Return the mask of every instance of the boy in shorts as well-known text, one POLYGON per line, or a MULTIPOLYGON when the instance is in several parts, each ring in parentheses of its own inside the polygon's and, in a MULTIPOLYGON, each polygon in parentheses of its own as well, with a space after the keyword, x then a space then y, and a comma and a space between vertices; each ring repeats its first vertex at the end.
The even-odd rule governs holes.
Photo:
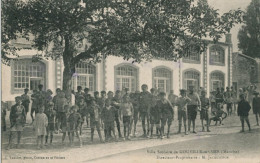
POLYGON ((25 89, 24 90, 24 94, 21 96, 22 100, 22 105, 24 106, 25 110, 25 111, 26 117, 29 110, 30 99, 28 95, 29 89, 27 88, 25 89))
POLYGON ((178 114, 179 128, 178 133, 181 133, 182 121, 183 121, 185 131, 185 135, 187 135, 186 118, 187 120, 187 105, 190 101, 190 97, 189 99, 186 94, 186 90, 182 89, 180 90, 180 94, 181 96, 177 99, 176 103, 178 107, 178 114))
POLYGON ((125 94, 123 98, 123 102, 120 105, 120 109, 122 112, 123 117, 124 131, 124 139, 130 140, 130 125, 133 118, 134 111, 132 103, 130 102, 130 98, 128 94, 125 94))
POLYGON ((94 129, 96 128, 97 131, 99 136, 100 142, 102 143, 104 142, 101 134, 100 127, 100 122, 101 114, 99 106, 98 106, 93 98, 91 98, 90 101, 90 106, 88 108, 88 112, 90 116, 90 120, 91 134, 91 143, 93 143, 94 129))
POLYGON ((248 126, 249 130, 250 132, 251 130, 250 123, 248 118, 249 112, 251 108, 251 106, 250 106, 248 101, 244 99, 246 98, 245 97, 244 95, 240 95, 240 100, 238 104, 237 115, 241 117, 240 118, 242 129, 240 132, 244 132, 244 122, 245 120, 248 126))
POLYGON ((114 124, 115 118, 115 113, 114 115, 115 109, 111 104, 111 100, 110 99, 106 99, 105 102, 105 106, 103 108, 101 115, 102 119, 104 123, 104 127, 105 141, 109 141, 109 135, 111 130, 113 134, 115 139, 117 140, 115 132, 114 124))
MULTIPOLYGON (((151 90, 150 88, 151 96, 151 103, 150 119, 150 138, 153 138, 153 128, 155 124, 157 126, 159 122, 160 125, 160 120, 158 123, 158 117, 154 114, 158 111, 157 110, 155 107, 157 103, 158 98, 156 94, 156 92, 154 88, 152 88, 151 90), (151 116, 152 115, 151 111, 153 110, 153 116, 151 116)), ((156 126, 157 135, 158 137, 158 132, 159 132, 157 127, 156 126)))
POLYGON ((205 130, 203 121, 206 120, 207 130, 207 132, 210 132, 209 127, 209 110, 210 104, 209 100, 206 96, 206 94, 205 90, 202 90, 201 93, 200 102, 201 100, 201 107, 200 116, 202 127, 202 132, 206 131, 205 130))
POLYGON ((70 146, 73 146, 74 140, 74 135, 76 132, 76 137, 78 138, 79 142, 79 146, 82 147, 82 143, 81 138, 79 134, 79 129, 81 122, 82 121, 81 116, 78 112, 78 107, 79 106, 75 105, 71 107, 71 111, 70 111, 71 113, 68 118, 68 132, 70 140, 70 146))
POLYGON ((47 145, 48 141, 48 137, 50 134, 50 144, 52 144, 53 136, 54 131, 55 131, 56 111, 54 109, 54 103, 52 102, 50 102, 46 108, 45 111, 45 113, 48 119, 47 134, 45 137, 45 145, 47 145))
POLYGON ((140 108, 139 106, 140 115, 142 122, 143 133, 143 137, 149 137, 148 134, 149 136, 150 122, 150 116, 151 100, 151 95, 148 91, 148 86, 145 84, 144 84, 140 87, 142 88, 142 92, 140 93, 139 100, 139 104, 140 108), (145 122, 147 122, 147 129, 146 131, 146 127, 145 122))
POLYGON ((131 121, 131 123, 130 127, 131 125, 130 129, 131 127, 130 131, 132 131, 132 127, 134 126, 133 134, 132 134, 134 138, 136 135, 136 127, 138 120, 139 108, 139 104, 138 100, 140 95, 140 92, 138 91, 134 92, 136 93, 132 93, 130 94, 131 102, 133 106, 134 110, 133 121, 131 121))
POLYGON ((158 107, 161 111, 162 115, 161 124, 161 132, 164 136, 164 128, 166 124, 167 121, 168 130, 167 131, 167 138, 170 138, 170 127, 172 123, 172 122, 174 119, 174 112, 173 107, 170 102, 166 99, 166 94, 163 92, 162 91, 159 95, 160 101, 159 99, 155 107, 158 107))

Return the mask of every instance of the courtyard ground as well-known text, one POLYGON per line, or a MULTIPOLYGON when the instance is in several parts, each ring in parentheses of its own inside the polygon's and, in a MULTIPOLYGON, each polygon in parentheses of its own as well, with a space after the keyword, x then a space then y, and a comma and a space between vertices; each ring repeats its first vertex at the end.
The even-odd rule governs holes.
MULTIPOLYGON (((76 143, 74 147, 64 146, 61 143, 61 134, 55 134, 53 144, 52 146, 47 146, 41 150, 36 150, 36 140, 29 120, 23 132, 22 145, 20 149, 15 149, 5 150, 8 138, 9 131, 2 133, 2 156, 3 162, 64 162, 103 162, 106 160, 116 162, 122 162, 122 158, 126 162, 143 162, 148 159, 153 162, 171 161, 187 161, 190 159, 185 159, 173 160, 173 156, 184 157, 190 156, 205 157, 218 156, 217 159, 211 159, 212 162, 220 159, 227 162, 230 159, 254 159, 253 162, 260 162, 260 126, 255 126, 255 117, 250 113, 250 120, 252 127, 252 131, 248 132, 246 127, 246 133, 238 133, 241 129, 239 118, 235 115, 233 115, 224 120, 224 125, 216 126, 212 123, 210 128, 212 132, 201 132, 201 125, 198 115, 196 122, 196 129, 199 133, 186 135, 182 134, 176 134, 178 123, 176 116, 171 129, 172 134, 170 139, 146 139, 141 137, 142 133, 141 124, 139 120, 137 128, 138 135, 130 141, 119 140, 119 142, 100 143, 96 131, 94 137, 94 143, 90 144, 90 128, 87 128, 85 124, 82 136, 83 143, 83 147, 79 148, 77 143, 76 143), (210 151, 205 156, 200 153, 179 153, 185 150, 201 150, 210 151), (234 153, 222 154, 216 154, 213 150, 224 151, 226 150, 234 153), (178 152, 178 154, 163 154, 168 151, 178 152), (172 156, 167 159, 163 158, 166 156, 172 156), (163 152, 158 154, 158 150, 163 152), (229 158, 225 159, 227 155, 229 158)), ((68 145, 68 138, 66 138, 66 142, 68 145)), ((122 126, 120 130, 124 130, 122 126)), ((14 143, 16 143, 16 139, 14 139, 14 143)), ((78 140, 75 137, 75 142, 78 140)))

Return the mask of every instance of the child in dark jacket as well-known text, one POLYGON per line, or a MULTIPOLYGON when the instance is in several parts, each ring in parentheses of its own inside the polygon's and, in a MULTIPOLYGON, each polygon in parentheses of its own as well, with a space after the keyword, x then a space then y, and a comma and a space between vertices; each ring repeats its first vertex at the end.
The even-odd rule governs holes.
POLYGON ((104 106, 101 114, 102 120, 104 123, 104 129, 105 137, 105 141, 108 141, 109 139, 110 134, 109 134, 111 130, 114 136, 115 140, 117 140, 115 132, 114 122, 115 120, 115 113, 114 115, 115 110, 117 109, 112 106, 111 105, 111 101, 110 99, 106 99, 105 102, 105 106, 104 106))
POLYGON ((239 132, 244 132, 244 122, 245 120, 248 126, 250 132, 250 129, 251 131, 249 120, 248 118, 249 112, 251 108, 251 107, 248 102, 247 100, 246 102, 244 95, 242 94, 238 97, 240 97, 240 102, 239 100, 237 112, 238 116, 240 116, 241 123, 242 127, 242 130, 239 132))
POLYGON ((257 124, 255 125, 259 126, 258 115, 260 118, 260 97, 258 95, 260 94, 258 92, 254 92, 255 98, 254 96, 252 104, 253 110, 254 115, 255 113, 256 119, 257 124))

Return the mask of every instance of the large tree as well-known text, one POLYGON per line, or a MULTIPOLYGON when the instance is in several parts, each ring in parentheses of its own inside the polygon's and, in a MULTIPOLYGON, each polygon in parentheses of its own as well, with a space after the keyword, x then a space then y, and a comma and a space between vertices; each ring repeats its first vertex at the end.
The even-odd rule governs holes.
POLYGON ((75 71, 76 64, 85 60, 97 62, 101 57, 105 57, 109 55, 121 56, 125 59, 133 58, 135 62, 157 58, 162 58, 170 60, 176 60, 185 55, 189 55, 190 50, 201 52, 205 49, 207 43, 204 39, 209 37, 216 41, 225 33, 230 31, 233 25, 241 21, 241 17, 242 11, 238 10, 228 12, 221 16, 218 13, 218 11, 210 7, 205 0, 202 0, 196 3, 191 0, 81 0, 7 0, 2 0, 2 36, 3 40, 2 47, 2 52, 3 62, 7 63, 13 55, 17 55, 16 49, 9 45, 9 41, 16 38, 18 33, 28 38, 30 33, 34 36, 32 41, 35 48, 45 53, 41 56, 36 56, 56 59, 62 56, 65 68, 63 74, 63 89, 69 89, 72 76, 75 71), (79 51, 77 45, 83 41, 86 43, 84 51, 79 51))
POLYGON ((245 54, 254 58, 260 58, 260 1, 258 0, 252 0, 250 4, 247 8, 247 10, 244 16, 244 24, 239 31, 238 36, 239 41, 238 46, 239 49, 245 54))

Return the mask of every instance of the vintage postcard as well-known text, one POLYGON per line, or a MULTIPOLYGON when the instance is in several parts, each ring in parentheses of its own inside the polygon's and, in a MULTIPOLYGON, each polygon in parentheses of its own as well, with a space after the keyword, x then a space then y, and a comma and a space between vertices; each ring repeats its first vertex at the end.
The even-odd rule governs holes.
POLYGON ((66 163, 89 162, 136 163, 150 162, 154 163, 173 162, 243 162, 260 163, 260 94, 260 0, 254 0, 56 0, 1 0, 1 147, 3 163, 34 162, 54 163, 59 162, 66 163))

